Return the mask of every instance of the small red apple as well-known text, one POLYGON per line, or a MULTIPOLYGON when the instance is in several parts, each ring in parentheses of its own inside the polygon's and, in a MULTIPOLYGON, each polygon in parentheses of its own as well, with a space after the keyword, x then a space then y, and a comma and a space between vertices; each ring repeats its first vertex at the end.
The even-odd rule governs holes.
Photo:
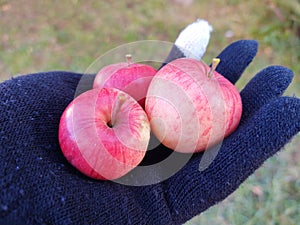
POLYGON ((141 161, 145 155, 150 137, 150 125, 146 113, 138 103, 129 95, 117 89, 111 88, 99 88, 87 91, 75 98, 68 106, 65 110, 61 118, 59 128, 59 141, 62 152, 68 161, 75 167, 84 174, 95 179, 110 180, 116 179, 124 175, 137 166, 141 161))
POLYGON ((214 70, 217 64, 213 63, 213 69, 197 59, 181 58, 171 62, 158 71, 152 80, 148 90, 145 106, 145 110, 149 118, 152 131, 159 140, 166 146, 174 150, 185 153, 199 152, 217 143, 234 131, 237 127, 241 118, 242 108, 241 98, 236 87, 221 75, 214 70))
POLYGON ((156 69, 146 64, 134 63, 131 62, 131 55, 126 55, 127 62, 118 63, 109 65, 102 68, 97 74, 92 87, 97 88, 110 87, 119 89, 127 93, 137 100, 144 109, 144 107, 146 94, 150 83, 153 77, 157 73, 156 69))

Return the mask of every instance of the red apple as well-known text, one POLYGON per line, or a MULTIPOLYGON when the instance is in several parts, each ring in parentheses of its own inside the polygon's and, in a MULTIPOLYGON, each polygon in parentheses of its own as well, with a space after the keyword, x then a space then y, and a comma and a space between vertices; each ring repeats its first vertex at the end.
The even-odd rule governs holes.
POLYGON ((174 150, 185 153, 199 152, 217 143, 234 131, 237 127, 241 118, 242 108, 241 98, 237 88, 215 70, 216 64, 213 69, 202 62, 194 59, 182 58, 171 62, 158 71, 151 83, 148 90, 145 107, 146 112, 150 121, 151 129, 157 138, 166 146, 174 150))
POLYGON ((61 118, 59 128, 59 141, 62 152, 68 161, 75 167, 84 174, 95 179, 106 179, 111 180, 116 179, 124 175, 137 166, 141 161, 145 155, 150 137, 150 125, 145 112, 139 104, 129 95, 117 89, 111 88, 103 88, 101 89, 93 89, 83 93, 74 99, 65 110, 61 118))
POLYGON ((137 100, 144 109, 144 107, 146 94, 150 83, 153 77, 157 73, 156 69, 148 65, 144 64, 135 63, 131 63, 131 55, 126 55, 127 62, 113 64, 103 67, 97 74, 94 81, 93 87, 96 88, 110 87, 119 89, 127 93, 137 100))

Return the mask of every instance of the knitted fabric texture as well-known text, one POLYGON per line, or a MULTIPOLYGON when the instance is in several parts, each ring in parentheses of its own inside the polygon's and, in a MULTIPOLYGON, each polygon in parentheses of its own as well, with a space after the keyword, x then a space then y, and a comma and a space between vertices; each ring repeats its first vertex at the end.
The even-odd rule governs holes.
MULTIPOLYGON (((213 162, 203 171, 198 171, 202 153, 195 154, 183 168, 170 178, 160 183, 141 187, 127 186, 108 181, 97 181, 84 176, 68 163, 61 152, 58 142, 58 129, 60 117, 66 107, 73 99, 82 74, 57 71, 25 75, 0 83, 0 224, 142 224, 181 224, 221 201, 238 188, 240 184, 269 158, 282 148, 300 129, 300 99, 293 97, 280 97, 290 83, 293 75, 289 69, 279 66, 271 66, 258 73, 241 92, 244 112, 241 123, 237 130, 223 141, 221 149, 213 162)), ((231 81, 235 83, 257 52, 257 42, 244 40, 236 42, 229 46, 219 55, 221 63, 217 70, 231 81)))
POLYGON ((190 58, 192 58, 200 60, 204 54, 208 45, 210 37, 210 33, 211 33, 213 29, 211 25, 206 21, 201 19, 199 19, 194 22, 190 24, 181 31, 179 35, 174 44, 184 53, 185 57, 190 58))

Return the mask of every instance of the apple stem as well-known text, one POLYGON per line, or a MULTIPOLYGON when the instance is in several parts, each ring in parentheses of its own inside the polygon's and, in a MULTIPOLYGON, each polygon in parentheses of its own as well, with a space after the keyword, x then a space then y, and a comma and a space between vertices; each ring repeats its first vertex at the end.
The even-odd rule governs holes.
POLYGON ((126 56, 126 60, 128 64, 128 65, 132 64, 132 55, 130 54, 126 54, 125 58, 126 56))
POLYGON ((207 75, 209 79, 210 77, 211 79, 211 75, 212 76, 214 71, 215 71, 217 67, 220 62, 220 59, 218 58, 213 58, 212 61, 212 65, 210 70, 207 75))
POLYGON ((111 128, 115 125, 117 114, 117 113, 121 111, 120 109, 123 104, 125 101, 125 96, 121 95, 118 95, 117 100, 116 100, 114 105, 113 108, 111 116, 111 120, 106 124, 111 128))

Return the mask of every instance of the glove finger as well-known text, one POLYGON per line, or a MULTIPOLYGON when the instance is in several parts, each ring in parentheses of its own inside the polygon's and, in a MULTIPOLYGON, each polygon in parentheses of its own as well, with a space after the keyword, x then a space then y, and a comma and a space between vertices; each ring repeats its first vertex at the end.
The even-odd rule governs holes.
POLYGON ((170 62, 176 59, 181 58, 185 58, 185 56, 183 52, 175 45, 173 45, 173 46, 165 61, 162 64, 160 68, 161 68, 170 62))
POLYGON ((192 23, 187 26, 181 31, 176 39, 174 44, 169 54, 166 59, 162 65, 163 66, 168 63, 176 59, 185 57, 190 58, 194 58, 200 60, 204 54, 206 50, 210 38, 210 34, 213 29, 207 21, 198 19, 198 20, 192 23))
POLYGON ((224 49, 216 58, 220 58, 220 62, 216 70, 226 78, 232 83, 235 84, 242 74, 243 72, 246 68, 252 61, 256 54, 257 53, 258 45, 257 41, 253 40, 240 40, 231 44, 224 49))
POLYGON ((293 73, 290 69, 280 66, 271 66, 266 68, 261 71, 254 77, 251 80, 240 93, 242 98, 243 108, 243 112, 241 120, 241 124, 243 123, 250 117, 262 106, 272 99, 281 96, 284 92, 291 82, 293 78, 293 73))
POLYGON ((277 97, 279 98, 273 99, 258 110, 243 126, 239 127, 237 131, 223 141, 222 146, 217 155, 206 170, 199 172, 199 165, 203 154, 196 154, 185 167, 180 170, 175 176, 164 182, 166 193, 166 200, 169 204, 170 211, 174 219, 183 222, 202 212, 211 206, 224 199, 239 187, 240 184, 269 158, 282 148, 290 139, 300 131, 300 99, 289 97, 277 97))

